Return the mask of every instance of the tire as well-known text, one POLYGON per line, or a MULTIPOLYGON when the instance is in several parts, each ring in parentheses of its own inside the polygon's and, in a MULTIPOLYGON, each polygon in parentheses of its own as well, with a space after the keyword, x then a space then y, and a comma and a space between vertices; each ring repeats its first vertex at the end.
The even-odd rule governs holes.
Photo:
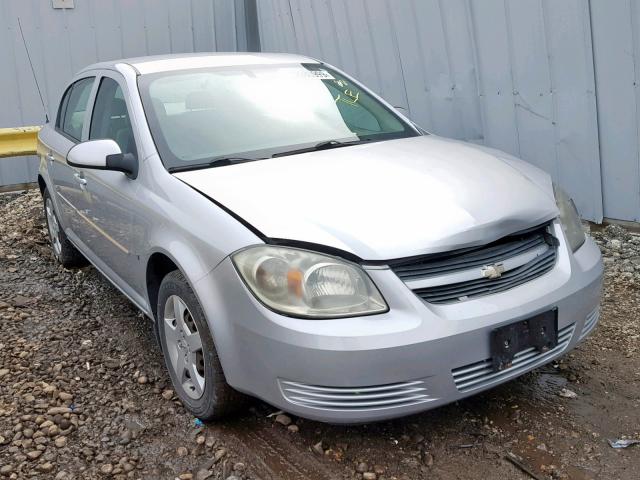
POLYGON ((161 349, 175 390, 186 409, 196 417, 204 421, 220 419, 239 411, 247 402, 247 397, 236 391, 227 384, 217 352, 201 306, 190 286, 180 271, 176 270, 166 275, 161 284, 159 292, 156 320, 161 349))
POLYGON ((88 263, 86 259, 70 241, 61 227, 49 192, 45 187, 43 194, 43 207, 53 256, 64 268, 73 268, 85 266, 88 263))

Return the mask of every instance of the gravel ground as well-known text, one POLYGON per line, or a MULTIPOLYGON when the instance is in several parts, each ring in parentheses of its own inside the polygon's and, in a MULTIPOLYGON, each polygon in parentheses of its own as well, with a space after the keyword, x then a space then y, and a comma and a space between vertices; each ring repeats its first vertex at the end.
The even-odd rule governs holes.
POLYGON ((592 232, 605 254, 606 275, 601 324, 587 341, 556 364, 549 365, 485 393, 439 409, 395 421, 351 427, 327 425, 276 413, 272 407, 257 401, 245 415, 218 424, 198 425, 174 396, 148 321, 91 267, 68 271, 55 264, 49 250, 38 191, 25 194, 0 195, 0 470, 0 478, 83 479, 87 478, 212 479, 462 479, 471 478, 504 479, 534 479, 505 458, 511 453, 538 478, 606 479, 634 479, 640 469, 640 445, 618 450, 609 447, 607 439, 640 438, 640 364, 638 348, 640 329, 640 236, 615 225, 592 232))

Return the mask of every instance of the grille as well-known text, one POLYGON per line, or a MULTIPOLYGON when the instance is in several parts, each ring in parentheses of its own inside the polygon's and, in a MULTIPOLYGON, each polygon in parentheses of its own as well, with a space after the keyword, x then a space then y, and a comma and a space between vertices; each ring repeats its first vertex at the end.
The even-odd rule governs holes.
POLYGON ((408 280, 433 276, 469 269, 481 267, 485 265, 497 263, 511 257, 530 251, 547 244, 544 232, 541 228, 532 233, 524 234, 520 238, 508 237, 500 241, 488 245, 459 250, 442 255, 435 255, 426 257, 410 262, 397 264, 392 267, 394 272, 403 280, 408 280))
POLYGON ((428 394, 423 381, 412 381, 378 386, 358 387, 330 387, 311 385, 279 379, 280 388, 285 398, 293 404, 314 408, 337 410, 367 410, 384 408, 401 407, 423 403, 433 400, 428 394))
POLYGON ((429 303, 442 304, 460 301, 479 296, 493 294, 510 289, 532 280, 550 271, 555 266, 557 250, 557 240, 547 232, 547 224, 528 231, 512 235, 487 245, 459 250, 445 254, 437 254, 405 262, 400 262, 390 265, 394 272, 413 289, 418 296, 429 303), (497 278, 483 278, 481 269, 487 265, 503 264, 506 271, 497 278), (443 277, 443 285, 438 282, 438 277, 443 277), (418 285, 426 280, 429 286, 418 285), (446 280, 446 276, 453 277, 458 278, 446 280))
POLYGON ((507 290, 532 280, 551 270, 555 264, 556 250, 550 247, 546 252, 522 266, 504 273, 499 279, 491 279, 483 278, 447 285, 414 290, 416 294, 429 303, 446 303, 463 300, 474 297, 496 293, 507 290))
POLYGON ((598 307, 588 315, 586 319, 582 330, 580 336, 580 340, 584 339, 594 328, 598 321, 600 315, 600 311, 598 307))
POLYGON ((491 358, 461 367, 452 370, 453 379, 458 390, 463 392, 467 392, 486 387, 498 383, 503 380, 516 374, 524 373, 525 371, 544 363, 549 358, 565 350, 571 339, 575 328, 575 323, 558 331, 558 343, 556 347, 545 352, 541 352, 532 347, 516 354, 512 362, 512 366, 506 369, 496 372, 492 371, 492 360, 491 358))

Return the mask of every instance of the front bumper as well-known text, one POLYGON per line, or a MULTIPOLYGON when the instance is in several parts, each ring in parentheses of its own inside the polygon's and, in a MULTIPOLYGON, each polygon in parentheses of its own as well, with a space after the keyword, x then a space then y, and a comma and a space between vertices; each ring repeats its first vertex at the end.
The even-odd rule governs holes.
POLYGON ((550 361, 575 347, 597 324, 603 269, 600 252, 591 238, 574 254, 570 254, 561 235, 557 264, 553 270, 533 281, 501 293, 447 305, 434 305, 423 302, 388 268, 371 268, 368 272, 387 300, 391 310, 385 314, 334 320, 305 320, 282 316, 267 309, 246 289, 228 258, 194 286, 208 319, 228 383, 238 390, 260 398, 286 411, 307 418, 334 423, 354 423, 387 419, 407 415, 452 402, 497 385, 550 361), (559 346, 546 354, 525 351, 510 369, 493 375, 483 364, 489 357, 489 333, 496 327, 526 318, 554 307, 558 309, 559 346))

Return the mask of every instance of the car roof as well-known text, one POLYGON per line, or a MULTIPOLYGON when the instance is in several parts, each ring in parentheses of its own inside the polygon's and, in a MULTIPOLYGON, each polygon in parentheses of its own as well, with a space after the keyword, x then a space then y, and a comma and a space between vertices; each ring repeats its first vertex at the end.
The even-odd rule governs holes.
POLYGON ((93 64, 82 69, 80 73, 90 70, 103 69, 114 69, 119 64, 126 64, 131 66, 141 75, 166 71, 172 71, 192 68, 215 67, 228 67, 252 65, 267 65, 301 63, 318 63, 316 59, 294 54, 271 53, 217 52, 215 53, 196 53, 161 55, 139 57, 115 60, 93 64))

